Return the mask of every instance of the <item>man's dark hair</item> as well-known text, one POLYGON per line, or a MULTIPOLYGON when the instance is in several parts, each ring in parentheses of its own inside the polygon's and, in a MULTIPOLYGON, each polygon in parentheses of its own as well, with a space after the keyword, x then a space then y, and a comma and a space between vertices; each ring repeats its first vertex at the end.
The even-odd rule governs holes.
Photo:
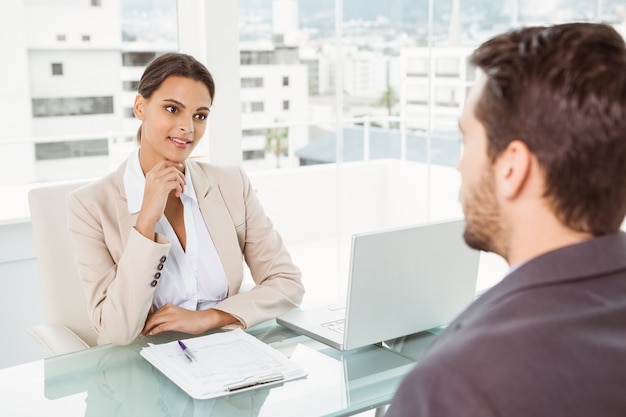
POLYGON ((476 107, 476 117, 484 124, 488 139, 488 152, 492 162, 503 152, 511 141, 518 139, 525 143, 538 160, 546 179, 545 195, 559 219, 564 225, 578 231, 600 235, 618 231, 626 213, 626 47, 623 39, 612 27, 602 24, 572 23, 552 26, 523 28, 500 35, 486 42, 475 51, 471 60, 487 77, 485 87, 476 107))

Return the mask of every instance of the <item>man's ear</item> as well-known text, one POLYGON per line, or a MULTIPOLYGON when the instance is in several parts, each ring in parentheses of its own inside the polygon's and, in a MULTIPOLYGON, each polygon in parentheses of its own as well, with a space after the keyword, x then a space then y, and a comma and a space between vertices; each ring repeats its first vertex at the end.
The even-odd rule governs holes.
POLYGON ((533 155, 525 143, 519 140, 513 140, 499 156, 495 162, 494 171, 497 189, 501 196, 506 199, 514 199, 520 194, 526 185, 530 174, 533 155))
POLYGON ((144 116, 143 117, 143 112, 145 104, 145 100, 143 96, 139 94, 135 97, 134 107, 133 109, 135 117, 139 120, 143 120, 144 116))

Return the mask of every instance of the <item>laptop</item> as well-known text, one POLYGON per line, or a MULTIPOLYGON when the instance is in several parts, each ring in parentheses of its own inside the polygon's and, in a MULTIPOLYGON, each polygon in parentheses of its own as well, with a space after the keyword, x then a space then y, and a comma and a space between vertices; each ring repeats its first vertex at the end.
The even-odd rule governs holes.
POLYGON ((347 296, 344 304, 335 302, 307 309, 294 309, 278 317, 277 323, 340 350, 348 350, 404 336, 447 324, 474 300, 480 252, 469 248, 463 240, 464 220, 450 220, 356 234, 352 236, 347 296))

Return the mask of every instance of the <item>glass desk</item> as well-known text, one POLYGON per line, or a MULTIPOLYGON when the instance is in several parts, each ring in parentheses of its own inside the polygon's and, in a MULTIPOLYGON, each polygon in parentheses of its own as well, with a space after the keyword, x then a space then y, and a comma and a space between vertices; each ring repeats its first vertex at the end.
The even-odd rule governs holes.
POLYGON ((0 416, 107 416, 248 416, 331 416, 350 415, 385 406, 390 402, 401 380, 411 369, 435 336, 432 332, 425 332, 386 342, 381 346, 370 346, 346 352, 341 352, 284 328, 272 320, 249 329, 249 333, 283 353, 308 371, 307 377, 271 387, 263 387, 210 400, 193 400, 139 355, 139 350, 149 342, 160 343, 187 336, 173 333, 151 337, 142 337, 129 346, 106 345, 0 370, 0 416))

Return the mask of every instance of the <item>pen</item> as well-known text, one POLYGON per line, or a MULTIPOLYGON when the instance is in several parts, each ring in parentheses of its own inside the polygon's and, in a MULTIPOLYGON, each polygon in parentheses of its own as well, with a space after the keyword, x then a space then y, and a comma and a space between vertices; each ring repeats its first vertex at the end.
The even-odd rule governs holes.
POLYGON ((284 376, 280 373, 276 373, 257 377, 249 377, 237 382, 232 383, 224 388, 228 391, 235 391, 255 386, 284 380, 284 376))
POLYGON ((180 340, 178 340, 178 343, 183 352, 184 355, 188 362, 192 362, 196 360, 195 356, 194 356, 184 343, 180 340))

